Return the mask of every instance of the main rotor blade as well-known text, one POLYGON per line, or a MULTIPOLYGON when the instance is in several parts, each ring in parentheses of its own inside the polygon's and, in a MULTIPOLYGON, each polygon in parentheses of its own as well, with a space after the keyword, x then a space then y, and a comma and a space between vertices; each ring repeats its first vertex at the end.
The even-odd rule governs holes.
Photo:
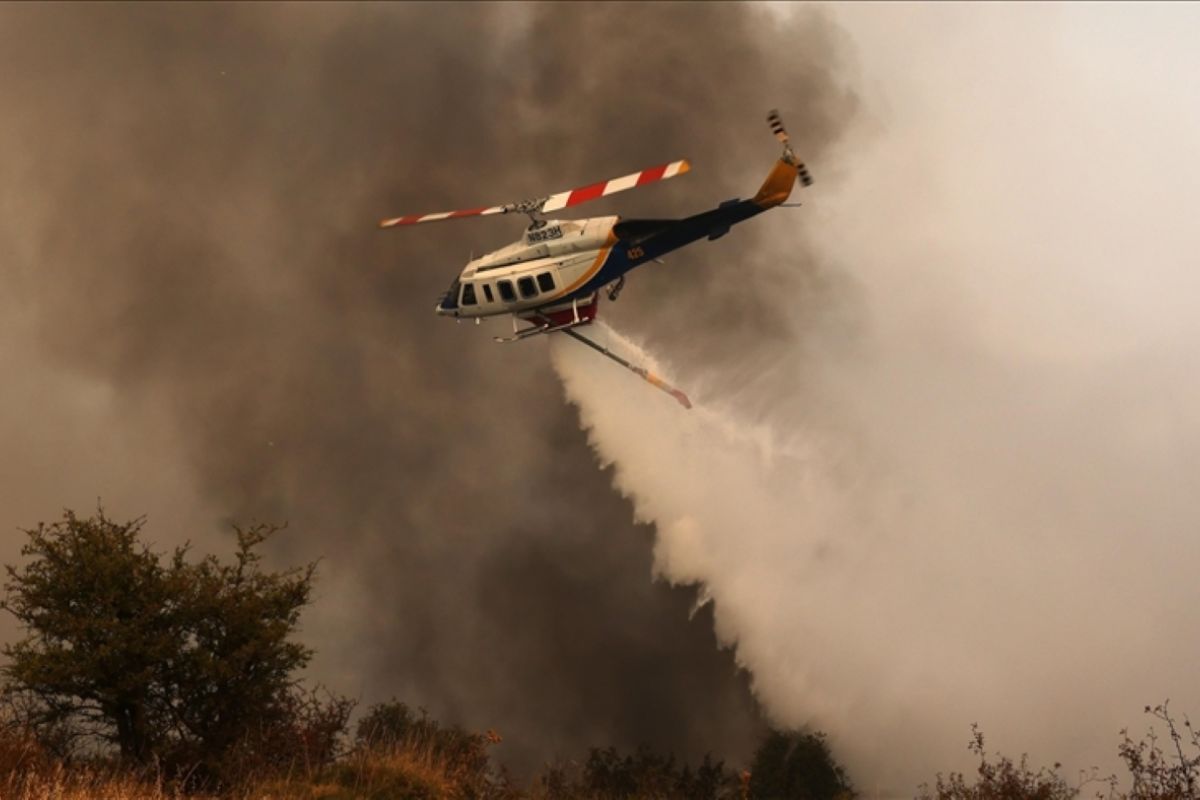
POLYGON ((684 174, 690 170, 690 163, 684 159, 648 168, 625 176, 546 196, 504 205, 473 209, 404 216, 382 220, 379 224, 381 228, 386 228, 451 219, 517 212, 531 214, 546 213, 556 211, 615 193, 684 174))
POLYGON ((545 201, 540 210, 547 213, 574 206, 594 199, 681 175, 690 171, 690 163, 685 159, 641 170, 631 174, 550 195, 545 201))
POLYGON ((378 224, 382 228, 459 218, 506 213, 507 209, 503 205, 483 208, 426 214, 410 215, 383 220, 378 224))

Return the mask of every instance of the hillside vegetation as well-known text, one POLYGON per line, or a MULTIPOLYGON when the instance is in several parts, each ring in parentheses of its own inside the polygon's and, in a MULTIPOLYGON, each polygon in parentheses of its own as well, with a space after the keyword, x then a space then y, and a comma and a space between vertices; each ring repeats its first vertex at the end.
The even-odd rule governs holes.
MULTIPOLYGON (((193 557, 186 546, 162 555, 141 540, 142 520, 117 523, 100 511, 86 519, 67 511, 61 521, 27 530, 23 564, 8 567, 2 608, 19 620, 25 636, 4 646, 0 677, 0 800, 159 800, 176 797, 281 800, 516 800, 613 800, 638 797, 665 800, 851 800, 857 794, 820 732, 772 731, 760 741, 751 764, 735 768, 709 757, 692 766, 642 747, 629 754, 598 746, 577 761, 546 765, 537 776, 513 777, 492 759, 490 749, 501 736, 445 725, 395 699, 364 710, 351 730, 354 702, 320 688, 305 689, 297 676, 313 653, 293 640, 301 611, 311 601, 315 564, 275 573, 263 569, 259 547, 281 529, 265 525, 236 530, 238 547, 231 562, 193 557)), ((1117 749, 1129 773, 1126 780, 1093 774, 1071 784, 1054 768, 1033 770, 1026 762, 986 753, 982 734, 975 731, 969 746, 980 762, 974 776, 953 773, 919 789, 918 800, 1068 800, 1096 796, 1119 800, 1200 800, 1200 740, 1186 717, 1177 722, 1165 704, 1145 709, 1165 731, 1136 741, 1124 733, 1117 749)))

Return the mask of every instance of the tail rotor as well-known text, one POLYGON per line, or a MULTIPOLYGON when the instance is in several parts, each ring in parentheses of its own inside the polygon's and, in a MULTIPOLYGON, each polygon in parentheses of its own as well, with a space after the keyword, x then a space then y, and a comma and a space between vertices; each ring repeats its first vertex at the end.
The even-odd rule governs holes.
POLYGON ((767 116, 768 123, 773 133, 783 146, 784 150, 782 160, 797 167, 797 178, 805 188, 812 185, 813 180, 806 166, 797 157, 791 147, 789 135, 777 110, 772 109, 767 116))

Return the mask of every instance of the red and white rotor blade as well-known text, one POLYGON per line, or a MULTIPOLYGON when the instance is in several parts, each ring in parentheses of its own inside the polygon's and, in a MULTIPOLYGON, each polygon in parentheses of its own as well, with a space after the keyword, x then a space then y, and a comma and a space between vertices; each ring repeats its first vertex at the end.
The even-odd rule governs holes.
POLYGON ((385 228, 451 219, 517 212, 526 213, 549 213, 618 192, 681 175, 691 170, 689 162, 685 159, 649 168, 621 177, 558 193, 542 198, 504 205, 437 213, 410 215, 382 220, 379 227, 385 228))
POLYGON ((547 198, 541 209, 542 213, 549 213, 615 193, 684 174, 690 170, 690 163, 684 159, 648 168, 625 176, 554 194, 547 198))
POLYGON ((504 206, 493 206, 481 208, 424 214, 409 215, 383 220, 379 223, 380 228, 384 228, 450 219, 505 213, 508 209, 504 206))

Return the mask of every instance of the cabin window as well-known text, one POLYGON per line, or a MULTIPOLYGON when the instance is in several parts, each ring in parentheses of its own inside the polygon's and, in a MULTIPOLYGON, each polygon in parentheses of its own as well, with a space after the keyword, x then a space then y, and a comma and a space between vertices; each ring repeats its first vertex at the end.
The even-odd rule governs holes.
POLYGON ((471 305, 475 305, 477 302, 473 283, 464 283, 462 289, 462 294, 460 304, 464 306, 471 305))
POLYGON ((487 303, 491 303, 495 301, 494 300, 492 289, 490 284, 484 283, 486 284, 482 284, 482 288, 485 299, 487 303))
POLYGON ((507 280, 499 280, 497 286, 501 299, 505 302, 512 302, 516 300, 516 296, 511 282, 507 280))
POLYGON ((537 279, 538 286, 542 292, 550 292, 554 291, 555 287, 553 276, 548 272, 538 274, 537 279))
POLYGON ((529 276, 518 278, 518 286, 521 296, 526 299, 536 297, 538 293, 534 283, 533 277, 529 276))

